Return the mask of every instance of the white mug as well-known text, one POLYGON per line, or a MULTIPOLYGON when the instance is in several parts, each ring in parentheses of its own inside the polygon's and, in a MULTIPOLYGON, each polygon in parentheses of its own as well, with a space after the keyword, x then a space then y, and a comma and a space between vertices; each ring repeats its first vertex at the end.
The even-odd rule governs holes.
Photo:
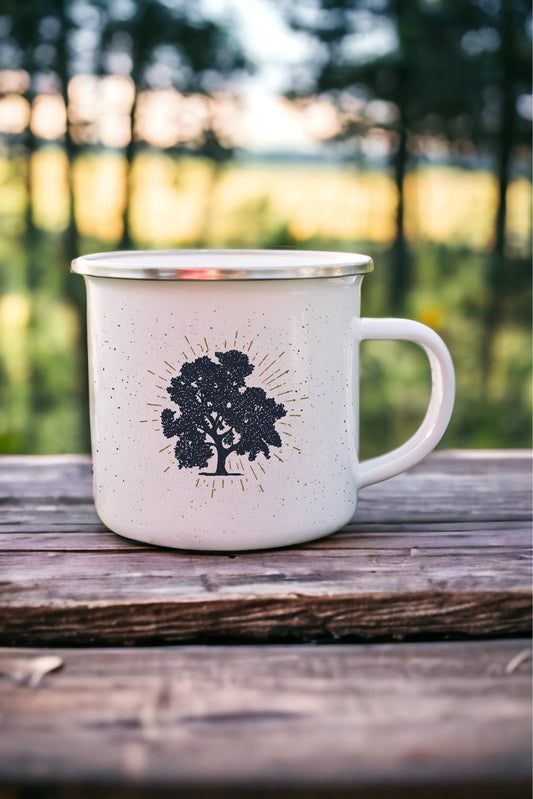
POLYGON ((436 446, 448 424, 454 403, 454 373, 449 351, 432 329, 412 320, 360 318, 361 278, 373 268, 369 256, 330 252, 177 250, 103 253, 83 256, 74 261, 71 270, 84 275, 87 287, 92 449, 94 464, 94 494, 98 515, 110 529, 127 538, 169 547, 216 551, 253 550, 291 545, 325 536, 348 523, 356 511, 358 488, 389 478, 418 462, 436 446), (360 462, 358 458, 359 402, 359 345, 363 339, 399 339, 417 342, 430 357, 432 390, 427 413, 418 431, 403 445, 386 454, 360 462))

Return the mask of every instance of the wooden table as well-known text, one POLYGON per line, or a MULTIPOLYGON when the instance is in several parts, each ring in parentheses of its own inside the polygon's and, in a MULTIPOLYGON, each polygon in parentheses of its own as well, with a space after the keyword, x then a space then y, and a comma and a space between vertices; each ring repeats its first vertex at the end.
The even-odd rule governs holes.
POLYGON ((35 797, 324 797, 529 797, 531 766, 531 570, 531 453, 523 451, 451 451, 436 453, 408 473, 363 491, 356 520, 333 537, 283 550, 229 555, 198 554, 152 548, 120 538, 103 528, 93 509, 89 460, 82 457, 0 458, 0 799, 35 797))

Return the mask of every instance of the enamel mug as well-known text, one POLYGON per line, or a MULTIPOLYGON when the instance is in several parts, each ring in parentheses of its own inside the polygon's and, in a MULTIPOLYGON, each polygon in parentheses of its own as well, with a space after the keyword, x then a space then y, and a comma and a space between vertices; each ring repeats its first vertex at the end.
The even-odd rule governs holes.
POLYGON ((118 534, 143 542, 193 550, 230 551, 280 547, 322 537, 339 529, 354 517, 359 489, 397 474, 421 460, 435 447, 448 425, 454 401, 454 373, 449 351, 432 329, 412 320, 360 318, 360 289, 363 276, 373 269, 369 256, 331 252, 178 250, 117 252, 87 255, 74 260, 71 271, 84 275, 87 289, 92 454, 94 463, 94 493, 97 512, 104 523, 118 534), (420 428, 406 443, 391 452, 362 462, 358 458, 359 404, 359 346, 364 339, 398 339, 416 342, 425 350, 431 364, 432 388, 428 409, 420 428))

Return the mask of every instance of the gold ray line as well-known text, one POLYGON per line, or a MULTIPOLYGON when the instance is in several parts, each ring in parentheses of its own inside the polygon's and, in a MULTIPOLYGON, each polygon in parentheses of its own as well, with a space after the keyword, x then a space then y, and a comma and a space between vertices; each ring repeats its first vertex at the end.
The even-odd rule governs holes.
POLYGON ((201 344, 199 345, 200 347, 201 352, 203 352, 203 345, 201 344))
POLYGON ((310 398, 308 396, 304 396, 299 398, 302 400, 306 400, 310 398))
POLYGON ((278 453, 273 453, 276 458, 282 462, 284 462, 282 458, 281 457, 276 454, 278 453))
POLYGON ((204 337, 204 340, 206 348, 206 352, 209 352, 209 349, 206 337, 204 337))
POLYGON ((188 356, 187 355, 183 350, 182 353, 183 354, 185 359, 188 360, 188 356))
POLYGON ((224 342, 224 349, 227 349, 227 338, 224 342))
POLYGON ((153 422, 155 422, 159 421, 159 417, 155 419, 150 420, 153 422))
POLYGON ((232 469, 231 462, 228 458, 228 466, 230 470, 232 469))
POLYGON ((268 353, 267 353, 260 362, 261 363, 257 364, 257 367, 258 369, 267 358, 268 357, 268 353))
POLYGON ((261 463, 258 463, 259 468, 266 474, 265 470, 261 463))
POLYGON ((240 481, 242 488, 243 493, 245 490, 244 484, 242 479, 240 479, 240 481))
POLYGON ((266 385, 269 385, 270 382, 273 382, 281 377, 281 375, 277 375, 280 371, 279 367, 278 369, 271 373, 266 375, 266 376, 262 382, 266 385))
POLYGON ((170 374, 172 374, 172 371, 169 369, 167 369, 166 372, 170 374))
POLYGON ((292 427, 291 423, 283 422, 279 422, 279 424, 286 426, 292 427))
POLYGON ((162 386, 156 384, 156 388, 163 390, 164 390, 164 388, 166 387, 162 386))
POLYGON ((292 448, 297 451, 300 452, 302 452, 300 451, 302 450, 297 447, 293 446, 292 448))
POLYGON ((166 450, 172 446, 170 443, 169 445, 168 445, 163 448, 159 450, 159 454, 160 453, 166 450))
POLYGON ((164 376, 159 375, 158 378, 164 381, 166 381, 169 379, 164 376))
POLYGON ((286 431, 281 431, 282 433, 283 434, 287 436, 293 437, 293 434, 286 431))
POLYGON ((234 346, 236 346, 237 339, 238 335, 238 331, 235 332, 234 346))
POLYGON ((275 359, 270 365, 261 372, 259 376, 261 376, 267 372, 275 362, 275 359))
POLYGON ((224 478, 222 478, 222 488, 224 488, 224 478))
POLYGON ((248 347, 247 351, 250 352, 251 347, 254 341, 254 340, 253 338, 250 342, 249 346, 248 347))
POLYGON ((293 390, 287 390, 283 392, 281 392, 275 396, 281 396, 285 395, 289 393, 293 393, 295 391, 293 390))
POLYGON ((301 414, 289 414, 290 419, 291 418, 296 417, 301 418, 301 414))
POLYGON ((157 432, 161 431, 161 428, 155 428, 154 431, 157 432))
POLYGON ((155 373, 153 371, 149 370, 147 370, 147 372, 153 375, 155 375, 155 373))
POLYGON ((146 423, 150 420, 139 420, 139 423, 146 423))
POLYGON ((170 363, 165 360, 164 363, 168 366, 174 371, 176 371, 176 368, 170 364, 170 363))
POLYGON ((147 405, 157 407, 162 407, 162 405, 161 404, 153 403, 147 403, 147 405))
MULTIPOLYGON (((274 372, 269 381, 269 382, 273 382, 277 379, 278 379, 287 374, 290 370, 285 370, 287 371, 283 372, 276 377, 273 375, 275 374, 274 372)), ((269 384, 268 382, 267 385, 269 384)))
POLYGON ((166 467, 163 471, 165 474, 170 468, 170 466, 166 467))
POLYGON ((272 387, 271 391, 273 391, 285 385, 285 383, 281 383, 283 384, 279 384, 276 386, 272 387))
POLYGON ((291 399, 285 400, 285 403, 293 402, 297 402, 296 401, 295 397, 294 399, 291 399))
POLYGON ((250 468, 255 479, 256 480, 258 480, 257 476, 252 466, 250 464, 250 468))
MULTIPOLYGON (((274 365, 278 359, 279 360, 285 353, 285 351, 280 354, 280 355, 276 357, 272 363, 266 368, 262 374, 270 369, 272 365, 274 365)), ((282 373, 285 374, 291 370, 287 370, 287 372, 282 373)))
POLYGON ((196 482, 195 487, 199 487, 198 486, 200 482, 200 478, 198 478, 196 482))
POLYGON ((242 459, 239 459, 238 463, 239 463, 241 469, 244 473, 245 468, 242 463, 242 459))
POLYGON ((213 479, 213 481, 211 493, 211 498, 213 498, 213 496, 215 489, 215 479, 213 479))
POLYGON ((259 484, 259 488, 262 493, 264 493, 264 492, 263 488, 261 484, 259 484))

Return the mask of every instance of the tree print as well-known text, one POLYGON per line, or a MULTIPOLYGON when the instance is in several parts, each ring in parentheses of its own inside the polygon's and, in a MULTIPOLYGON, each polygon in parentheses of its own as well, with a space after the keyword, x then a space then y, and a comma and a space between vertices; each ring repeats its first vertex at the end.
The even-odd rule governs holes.
POLYGON ((169 408, 164 409, 161 415, 162 429, 166 438, 177 438, 174 453, 180 468, 207 468, 210 460, 216 455, 216 466, 214 471, 201 473, 217 476, 227 476, 226 461, 231 453, 242 456, 247 454, 251 462, 261 453, 269 459, 271 446, 280 447, 282 442, 274 424, 288 413, 282 404, 269 397, 262 388, 246 386, 245 381, 255 368, 246 354, 235 349, 225 352, 215 352, 216 361, 205 355, 183 365, 177 376, 172 378, 167 390, 171 400, 178 406, 179 413, 169 408))

